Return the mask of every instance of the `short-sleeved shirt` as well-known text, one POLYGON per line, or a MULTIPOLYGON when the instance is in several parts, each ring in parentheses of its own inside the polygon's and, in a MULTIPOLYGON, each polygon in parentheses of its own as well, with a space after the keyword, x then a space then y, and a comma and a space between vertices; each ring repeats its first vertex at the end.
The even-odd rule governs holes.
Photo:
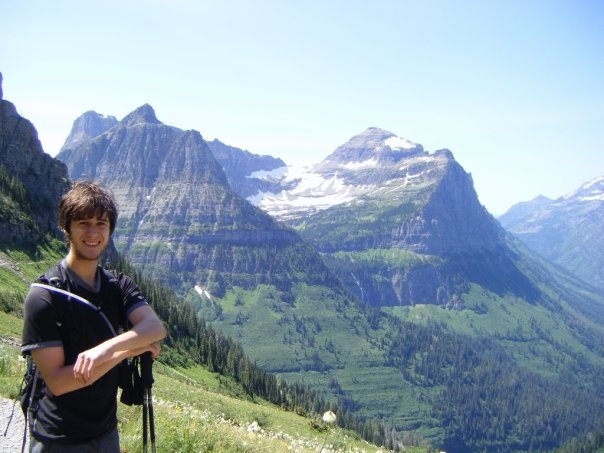
MULTIPOLYGON (((28 353, 35 349, 57 346, 63 346, 66 366, 74 364, 79 353, 89 349, 114 336, 105 319, 91 307, 75 299, 44 288, 32 287, 25 300, 22 352, 28 353)), ((110 431, 116 427, 118 373, 115 367, 91 385, 56 397, 45 387, 42 392, 36 412, 30 416, 30 428, 33 435, 41 439, 73 444, 89 441, 110 431)), ((64 289, 82 297, 101 310, 111 324, 115 332, 119 332, 124 325, 130 312, 147 303, 132 279, 123 275, 114 276, 98 267, 97 288, 91 288, 68 269, 63 261, 58 271, 65 279, 64 289)))

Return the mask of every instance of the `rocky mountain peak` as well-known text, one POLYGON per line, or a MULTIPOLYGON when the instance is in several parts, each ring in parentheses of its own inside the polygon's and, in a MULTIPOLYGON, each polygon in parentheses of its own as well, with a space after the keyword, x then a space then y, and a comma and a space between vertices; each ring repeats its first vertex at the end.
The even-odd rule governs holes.
POLYGON ((376 127, 369 127, 361 133, 356 135, 340 147, 345 148, 365 148, 368 146, 380 146, 386 139, 397 136, 392 132, 376 127))
POLYGON ((575 191, 563 197, 565 199, 570 199, 574 198, 580 201, 604 201, 604 175, 587 182, 582 185, 575 191))
POLYGON ((154 110, 149 104, 145 104, 138 108, 129 114, 121 121, 121 125, 126 126, 135 126, 135 125, 148 123, 153 124, 162 124, 157 118, 154 110))
POLYGON ((118 120, 113 116, 103 115, 91 110, 86 112, 76 119, 74 122, 70 133, 61 149, 73 148, 79 144, 85 142, 98 136, 110 129, 118 123, 118 120))
POLYGON ((331 162, 344 163, 342 164, 372 160, 383 162, 395 162, 404 157, 423 152, 423 147, 408 140, 397 136, 393 133, 389 131, 375 127, 370 127, 363 132, 353 137, 345 143, 337 148, 334 152, 325 159, 324 163, 331 162))

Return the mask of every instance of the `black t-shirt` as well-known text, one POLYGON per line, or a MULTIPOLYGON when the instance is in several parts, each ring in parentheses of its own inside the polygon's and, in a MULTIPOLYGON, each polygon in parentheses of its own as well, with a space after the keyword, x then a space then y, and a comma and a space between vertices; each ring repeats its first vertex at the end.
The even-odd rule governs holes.
MULTIPOLYGON (((91 307, 80 301, 44 288, 32 287, 25 300, 24 325, 22 340, 22 352, 27 353, 35 349, 54 346, 62 346, 65 354, 65 365, 74 364, 79 353, 95 346, 112 337, 113 333, 102 316, 91 307)), ((67 443, 79 443, 89 441, 114 429, 116 424, 118 372, 117 366, 90 386, 58 396, 54 395, 45 387, 36 412, 31 416, 30 425, 32 434, 38 438, 67 443)), ((147 303, 132 279, 123 275, 113 276, 99 267, 98 274, 99 288, 91 288, 64 268, 59 270, 66 283, 66 290, 84 298, 97 307, 101 307, 101 311, 110 322, 115 332, 119 332, 129 314, 135 309, 147 303)))

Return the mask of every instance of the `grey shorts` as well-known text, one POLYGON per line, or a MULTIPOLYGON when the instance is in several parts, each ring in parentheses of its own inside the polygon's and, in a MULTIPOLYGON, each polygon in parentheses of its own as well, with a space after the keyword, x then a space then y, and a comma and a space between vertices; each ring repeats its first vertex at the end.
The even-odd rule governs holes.
POLYGON ((117 430, 117 426, 114 430, 100 437, 86 443, 73 445, 71 444, 65 444, 49 441, 41 441, 30 435, 30 453, 120 453, 118 428, 117 430))

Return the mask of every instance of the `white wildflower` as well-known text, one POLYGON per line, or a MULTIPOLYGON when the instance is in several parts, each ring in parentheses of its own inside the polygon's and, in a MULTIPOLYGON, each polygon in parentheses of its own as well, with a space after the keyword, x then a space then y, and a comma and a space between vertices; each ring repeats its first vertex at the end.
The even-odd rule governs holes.
POLYGON ((337 419, 337 418, 334 412, 330 411, 328 411, 323 414, 323 420, 324 422, 329 424, 334 423, 337 419))
POLYGON ((253 421, 248 427, 247 430, 247 432, 260 432, 261 430, 261 429, 257 421, 253 421))

